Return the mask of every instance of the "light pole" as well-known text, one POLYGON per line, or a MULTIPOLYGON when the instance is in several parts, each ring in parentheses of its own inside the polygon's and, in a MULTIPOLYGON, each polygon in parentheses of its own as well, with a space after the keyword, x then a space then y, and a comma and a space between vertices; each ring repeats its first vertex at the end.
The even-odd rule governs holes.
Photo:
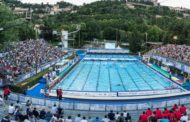
POLYGON ((148 33, 146 31, 145 36, 145 51, 147 49, 147 45, 148 33))
POLYGON ((79 48, 81 44, 80 43, 81 43, 80 38, 80 29, 79 31, 79 48))
POLYGON ((146 32, 145 34, 146 38, 145 43, 147 43, 147 41, 148 33, 146 32))
POLYGON ((38 71, 38 47, 39 49, 38 44, 38 40, 37 42, 38 36, 38 27, 36 26, 34 27, 35 33, 35 40, 36 38, 35 43, 35 72, 37 75, 38 71))

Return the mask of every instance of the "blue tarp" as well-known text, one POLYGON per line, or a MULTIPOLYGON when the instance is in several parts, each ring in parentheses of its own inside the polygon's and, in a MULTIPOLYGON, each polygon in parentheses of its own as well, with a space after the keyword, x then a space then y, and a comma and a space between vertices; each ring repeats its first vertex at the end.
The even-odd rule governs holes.
POLYGON ((40 90, 45 88, 46 84, 44 83, 46 83, 44 78, 43 78, 39 80, 39 84, 32 89, 27 91, 26 94, 32 97, 43 97, 45 96, 40 93, 40 90))

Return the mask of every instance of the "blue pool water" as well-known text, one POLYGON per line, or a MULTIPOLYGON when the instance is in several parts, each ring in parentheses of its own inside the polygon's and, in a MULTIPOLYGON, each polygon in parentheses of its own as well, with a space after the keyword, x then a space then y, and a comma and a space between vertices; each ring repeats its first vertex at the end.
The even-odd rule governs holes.
MULTIPOLYGON (((95 60, 91 61, 83 60, 54 88, 61 88, 64 90, 85 91, 108 91, 108 92, 112 91, 116 92, 121 91, 134 91, 155 90, 162 90, 170 88, 174 84, 170 80, 164 77, 147 66, 140 61, 139 60, 133 61, 105 61, 95 60)), ((125 58, 134 58, 136 57, 125 55, 127 56, 121 55, 117 56, 111 55, 88 55, 85 57, 93 57, 102 58, 106 57, 113 58, 120 58, 118 57, 125 58)))

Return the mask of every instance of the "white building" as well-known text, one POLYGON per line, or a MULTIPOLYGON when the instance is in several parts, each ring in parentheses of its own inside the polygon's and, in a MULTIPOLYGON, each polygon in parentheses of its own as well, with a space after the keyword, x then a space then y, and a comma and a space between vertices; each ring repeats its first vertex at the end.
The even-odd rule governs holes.
POLYGON ((14 10, 15 14, 24 14, 29 11, 29 8, 28 8, 14 7, 16 8, 14 10))

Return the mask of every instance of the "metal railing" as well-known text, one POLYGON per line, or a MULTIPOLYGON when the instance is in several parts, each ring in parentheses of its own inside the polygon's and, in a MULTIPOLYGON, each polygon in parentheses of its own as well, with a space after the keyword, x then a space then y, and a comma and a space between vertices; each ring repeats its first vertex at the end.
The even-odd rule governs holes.
POLYGON ((92 102, 88 102, 78 101, 78 102, 70 100, 69 101, 65 100, 60 101, 56 99, 43 98, 39 98, 31 97, 19 94, 11 93, 9 97, 10 102, 14 102, 19 101, 22 103, 26 103, 28 99, 29 100, 32 101, 32 104, 35 105, 51 107, 55 104, 60 104, 61 107, 66 110, 78 110, 97 111, 108 111, 112 110, 114 111, 133 110, 144 110, 148 108, 152 108, 152 109, 156 108, 160 108, 171 107, 175 104, 179 105, 183 104, 186 105, 190 105, 190 95, 187 95, 175 98, 169 98, 161 100, 155 100, 151 99, 150 101, 148 98, 146 102, 146 99, 142 100, 137 100, 133 102, 129 101, 131 102, 123 101, 125 102, 118 101, 114 102, 112 101, 108 102, 102 101, 97 102, 97 101, 92 102))

